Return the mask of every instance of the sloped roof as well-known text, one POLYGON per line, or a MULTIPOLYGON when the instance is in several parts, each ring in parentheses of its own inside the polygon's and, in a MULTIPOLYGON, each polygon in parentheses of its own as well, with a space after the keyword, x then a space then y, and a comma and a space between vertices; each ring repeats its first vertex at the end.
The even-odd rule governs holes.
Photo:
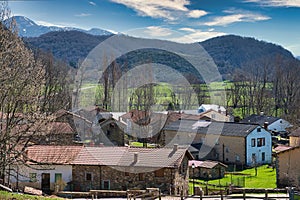
POLYGON ((282 145, 278 145, 278 146, 274 148, 274 152, 277 153, 284 151, 285 151, 292 148, 291 146, 282 145))
POLYGON ((271 116, 261 115, 260 115, 253 114, 248 117, 247 117, 242 120, 241 119, 241 123, 245 123, 258 124, 262 126, 263 126, 265 122, 268 122, 269 125, 280 119, 281 118, 271 116))
POLYGON ((300 137, 300 127, 290 133, 289 136, 298 137, 300 137))
POLYGON ((224 164, 220 162, 214 161, 203 161, 193 160, 189 160, 189 165, 191 168, 193 163, 195 167, 197 167, 211 169, 217 166, 218 165, 220 165, 226 168, 227 168, 227 165, 224 164))
MULTIPOLYGON (((184 156, 187 152, 186 148, 178 148, 175 150, 172 148, 146 148, 124 147, 85 147, 80 153, 78 157, 73 161, 73 164, 82 165, 102 165, 122 167, 151 167, 156 168, 167 167, 172 168, 178 166, 181 162, 184 156), (137 162, 135 162, 135 154, 137 154, 137 162)), ((193 157, 188 153, 191 159, 193 157)))
POLYGON ((275 153, 279 154, 278 155, 283 153, 297 149, 299 149, 300 147, 300 146, 296 146, 294 147, 286 148, 286 149, 275 153))
POLYGON ((35 146, 28 147, 26 151, 26 156, 30 164, 31 163, 52 164, 71 164, 76 157, 83 148, 83 146, 61 146, 41 145, 33 145, 35 146))
POLYGON ((258 125, 252 124, 235 123, 231 122, 210 122, 194 120, 178 120, 174 122, 173 122, 166 126, 165 126, 164 130, 169 130, 183 132, 199 133, 206 134, 220 134, 224 136, 234 136, 245 137, 250 133, 256 128, 258 127, 258 125))

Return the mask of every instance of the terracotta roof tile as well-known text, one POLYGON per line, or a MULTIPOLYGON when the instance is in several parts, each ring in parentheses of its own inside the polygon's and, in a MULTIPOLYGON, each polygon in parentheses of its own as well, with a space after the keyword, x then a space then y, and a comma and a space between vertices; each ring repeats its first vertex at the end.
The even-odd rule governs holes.
POLYGON ((79 153, 83 148, 83 146, 60 146, 40 145, 33 145, 35 146, 28 147, 26 153, 27 159, 28 157, 29 162, 34 163, 55 164, 69 164, 76 158, 79 153))

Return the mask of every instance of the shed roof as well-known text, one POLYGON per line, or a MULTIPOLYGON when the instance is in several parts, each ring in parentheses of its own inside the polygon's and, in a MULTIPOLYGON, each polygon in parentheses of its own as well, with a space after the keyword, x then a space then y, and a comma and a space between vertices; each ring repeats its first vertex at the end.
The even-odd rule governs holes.
POLYGON ((227 165, 224 164, 220 162, 214 161, 208 161, 210 160, 206 161, 190 160, 189 163, 190 168, 194 163, 195 167, 197 167, 211 169, 217 166, 218 165, 220 165, 226 168, 227 168, 227 165))

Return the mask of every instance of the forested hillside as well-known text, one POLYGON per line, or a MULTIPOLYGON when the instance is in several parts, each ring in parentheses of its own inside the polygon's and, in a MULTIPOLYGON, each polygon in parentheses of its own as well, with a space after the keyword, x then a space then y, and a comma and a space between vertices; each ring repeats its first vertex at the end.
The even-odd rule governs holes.
MULTIPOLYGON (((251 38, 229 35, 225 36, 213 38, 200 43, 199 44, 203 46, 216 63, 223 78, 231 80, 234 72, 237 68, 240 69, 246 66, 254 63, 259 67, 263 65, 266 61, 273 67, 276 63, 276 59, 286 60, 293 60, 295 59, 290 52, 280 46, 251 38)), ((73 66, 74 68, 80 59, 84 59, 93 48, 110 36, 95 36, 77 31, 65 31, 63 32, 51 32, 35 38, 24 38, 24 41, 32 48, 39 48, 45 51, 52 52, 55 57, 68 62, 73 66)), ((186 68, 181 69, 178 64, 182 62, 173 59, 169 59, 169 54, 165 54, 165 60, 162 54, 151 57, 150 55, 152 63, 161 63, 163 60, 163 64, 171 66, 181 72, 187 73, 186 68)), ((137 52, 130 55, 129 57, 134 58, 135 55, 142 56, 141 52, 137 52)))

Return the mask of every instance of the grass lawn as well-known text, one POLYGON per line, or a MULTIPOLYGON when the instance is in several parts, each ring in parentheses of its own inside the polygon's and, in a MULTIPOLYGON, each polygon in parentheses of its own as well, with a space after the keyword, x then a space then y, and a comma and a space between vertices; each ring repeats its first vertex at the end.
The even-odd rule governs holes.
MULTIPOLYGON (((242 175, 234 175, 228 174, 223 178, 219 180, 220 179, 212 180, 208 181, 208 184, 219 186, 219 185, 223 186, 227 186, 231 183, 235 181, 239 178, 240 178, 240 180, 244 179, 245 181, 245 188, 276 188, 276 171, 271 168, 268 168, 266 164, 257 168, 257 176, 255 176, 255 169, 253 168, 244 170, 239 173, 241 174, 245 174, 244 176, 242 175)), ((199 186, 203 186, 207 183, 206 182, 202 180, 196 180, 196 186, 198 186, 198 183, 202 185, 199 186)), ((191 184, 193 180, 191 178, 190 182, 191 184)), ((213 186, 209 186, 214 188, 216 188, 213 186)))
POLYGON ((11 192, 0 191, 0 199, 3 200, 9 200, 13 199, 20 200, 50 200, 48 199, 55 200, 62 200, 62 198, 45 197, 36 196, 23 194, 9 193, 11 192))

